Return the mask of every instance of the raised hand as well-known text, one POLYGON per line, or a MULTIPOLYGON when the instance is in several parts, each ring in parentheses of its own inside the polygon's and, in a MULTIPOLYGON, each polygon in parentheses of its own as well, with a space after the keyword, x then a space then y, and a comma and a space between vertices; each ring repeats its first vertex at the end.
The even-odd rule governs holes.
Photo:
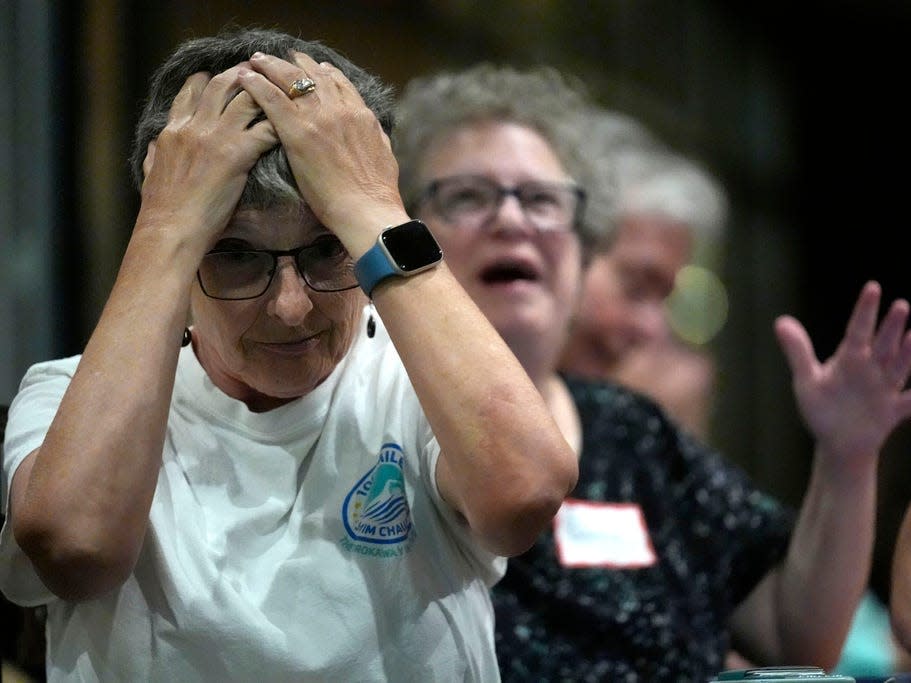
POLYGON ((909 303, 901 299, 894 301, 878 327, 877 322, 881 292, 879 284, 871 281, 863 287, 848 323, 844 337, 833 355, 823 363, 818 361, 811 341, 804 327, 791 316, 780 316, 775 323, 776 334, 791 369, 796 400, 806 425, 815 438, 819 452, 846 464, 876 457, 885 440, 896 426, 911 415, 911 391, 903 389, 911 372, 911 331, 906 331, 909 313, 909 303))
MULTIPOLYGON (((391 215, 396 219, 406 217, 398 189, 398 167, 388 138, 377 119, 352 84, 338 69, 327 63, 319 64, 304 53, 294 53, 295 64, 269 55, 253 55, 250 64, 257 73, 244 74, 242 84, 255 98, 273 124, 287 155, 302 195, 318 219, 350 246, 352 238, 359 245, 358 232, 370 225, 380 230, 391 215), (310 78, 316 86, 310 91, 302 94, 290 91, 291 83, 310 78)), ((373 244, 376 236, 374 232, 365 235, 362 244, 364 250, 373 244)))
POLYGON ((271 121, 262 120, 250 125, 262 112, 256 102, 239 84, 239 74, 250 67, 244 63, 212 77, 205 73, 197 73, 188 78, 172 103, 167 124, 156 140, 151 143, 143 166, 145 178, 142 189, 141 225, 160 225, 194 232, 185 236, 204 250, 213 236, 223 229, 235 209, 246 183, 248 172, 263 153, 279 142, 271 121))

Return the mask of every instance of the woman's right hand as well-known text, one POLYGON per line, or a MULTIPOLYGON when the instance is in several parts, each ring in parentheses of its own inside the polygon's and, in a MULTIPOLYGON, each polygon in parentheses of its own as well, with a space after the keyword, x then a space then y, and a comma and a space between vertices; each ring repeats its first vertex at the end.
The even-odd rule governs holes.
POLYGON ((196 247, 199 258, 229 220, 244 189, 249 171, 262 154, 279 142, 271 122, 264 118, 250 125, 263 112, 254 100, 238 83, 238 73, 243 68, 249 69, 249 64, 245 62, 212 77, 206 73, 196 73, 188 78, 172 103, 167 124, 156 140, 150 143, 143 167, 145 177, 141 192, 142 200, 137 228, 187 232, 179 238, 196 247))

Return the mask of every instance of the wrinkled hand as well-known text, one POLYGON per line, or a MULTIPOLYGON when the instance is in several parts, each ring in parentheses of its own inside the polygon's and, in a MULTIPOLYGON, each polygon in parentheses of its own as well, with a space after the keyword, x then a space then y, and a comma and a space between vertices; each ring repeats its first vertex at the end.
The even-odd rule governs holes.
MULTIPOLYGON (((390 216, 405 216, 398 188, 398 167, 388 138, 374 114, 365 104, 357 90, 338 69, 327 63, 318 64, 306 54, 294 53, 295 64, 269 55, 254 55, 249 63, 257 73, 245 74, 242 81, 244 86, 255 98, 273 124, 287 155, 302 195, 317 218, 349 246, 352 237, 357 241, 357 232, 390 216), (286 91, 294 80, 310 77, 316 83, 315 91, 290 99, 286 91)), ((375 232, 366 237, 365 248, 375 240, 375 232)))
POLYGON ((270 121, 264 119, 251 126, 251 122, 262 113, 254 99, 240 87, 239 74, 250 67, 245 62, 213 77, 205 73, 197 73, 188 78, 172 103, 167 124, 156 140, 151 143, 143 166, 145 178, 142 189, 142 206, 139 212, 153 225, 165 226, 169 229, 194 231, 187 238, 204 250, 229 221, 244 188, 249 171, 261 155, 279 141, 270 121))
POLYGON ((896 426, 911 415, 911 391, 904 390, 911 368, 911 333, 905 330, 909 313, 909 303, 903 299, 894 301, 877 329, 877 321, 881 292, 878 283, 868 282, 863 288, 848 323, 844 337, 833 355, 822 364, 817 360, 811 340, 802 325, 789 315, 776 319, 775 331, 792 372, 794 389, 799 409, 820 450, 844 464, 875 458, 886 439, 896 426))

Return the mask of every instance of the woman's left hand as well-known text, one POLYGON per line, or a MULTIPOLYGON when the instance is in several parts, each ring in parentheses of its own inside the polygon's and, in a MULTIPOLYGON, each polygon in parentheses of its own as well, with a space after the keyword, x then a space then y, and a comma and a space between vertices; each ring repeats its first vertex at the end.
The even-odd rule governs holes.
POLYGON ((274 56, 256 54, 249 60, 254 71, 243 74, 242 85, 257 101, 274 127, 285 150, 304 200, 322 223, 338 235, 355 257, 373 245, 379 231, 387 225, 407 219, 398 189, 398 167, 388 138, 377 119, 350 81, 335 67, 327 63, 319 64, 304 53, 294 53, 296 65, 274 56), (294 80, 311 78, 316 86, 311 92, 290 97, 288 92, 294 80))
POLYGON ((868 281, 857 300, 844 337, 833 355, 822 364, 817 360, 812 343, 804 328, 793 318, 784 315, 776 321, 776 333, 791 368, 795 393, 801 413, 816 442, 818 451, 843 464, 873 460, 894 428, 911 415, 911 391, 904 389, 911 373, 911 332, 906 331, 910 305, 904 299, 893 302, 880 325, 877 321, 881 292, 878 283, 868 281))

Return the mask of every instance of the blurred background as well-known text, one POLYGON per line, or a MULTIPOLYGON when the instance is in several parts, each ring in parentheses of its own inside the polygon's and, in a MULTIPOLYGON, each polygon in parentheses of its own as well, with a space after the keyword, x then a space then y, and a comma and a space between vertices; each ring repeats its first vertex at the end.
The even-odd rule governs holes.
MULTIPOLYGON (((487 0, 351 0, 280 2, 93 0, 80 1, 0 0, 0 175, 0 403, 9 403, 27 366, 38 360, 78 353, 89 336, 112 284, 139 200, 129 183, 126 160, 149 74, 182 39, 216 32, 230 22, 274 27, 324 41, 399 88, 413 76, 483 60, 524 65, 548 63, 582 78, 600 103, 634 115, 675 148, 704 162, 724 184, 733 204, 726 241, 700 257, 722 283, 728 307, 723 327, 705 343, 718 357, 720 378, 710 441, 781 499, 797 505, 807 480, 810 445, 791 398, 788 369, 772 334, 772 322, 779 313, 794 313, 808 328, 821 358, 833 353, 862 282, 872 277, 882 282, 886 298, 911 297, 911 282, 905 273, 904 204, 911 138, 904 104, 909 60, 905 47, 911 26, 911 4, 897 0, 863 0, 732 2, 725 0, 487 0)), ((882 490, 873 588, 886 598, 889 555, 911 485, 911 430, 900 430, 890 443, 881 465, 882 490)))

